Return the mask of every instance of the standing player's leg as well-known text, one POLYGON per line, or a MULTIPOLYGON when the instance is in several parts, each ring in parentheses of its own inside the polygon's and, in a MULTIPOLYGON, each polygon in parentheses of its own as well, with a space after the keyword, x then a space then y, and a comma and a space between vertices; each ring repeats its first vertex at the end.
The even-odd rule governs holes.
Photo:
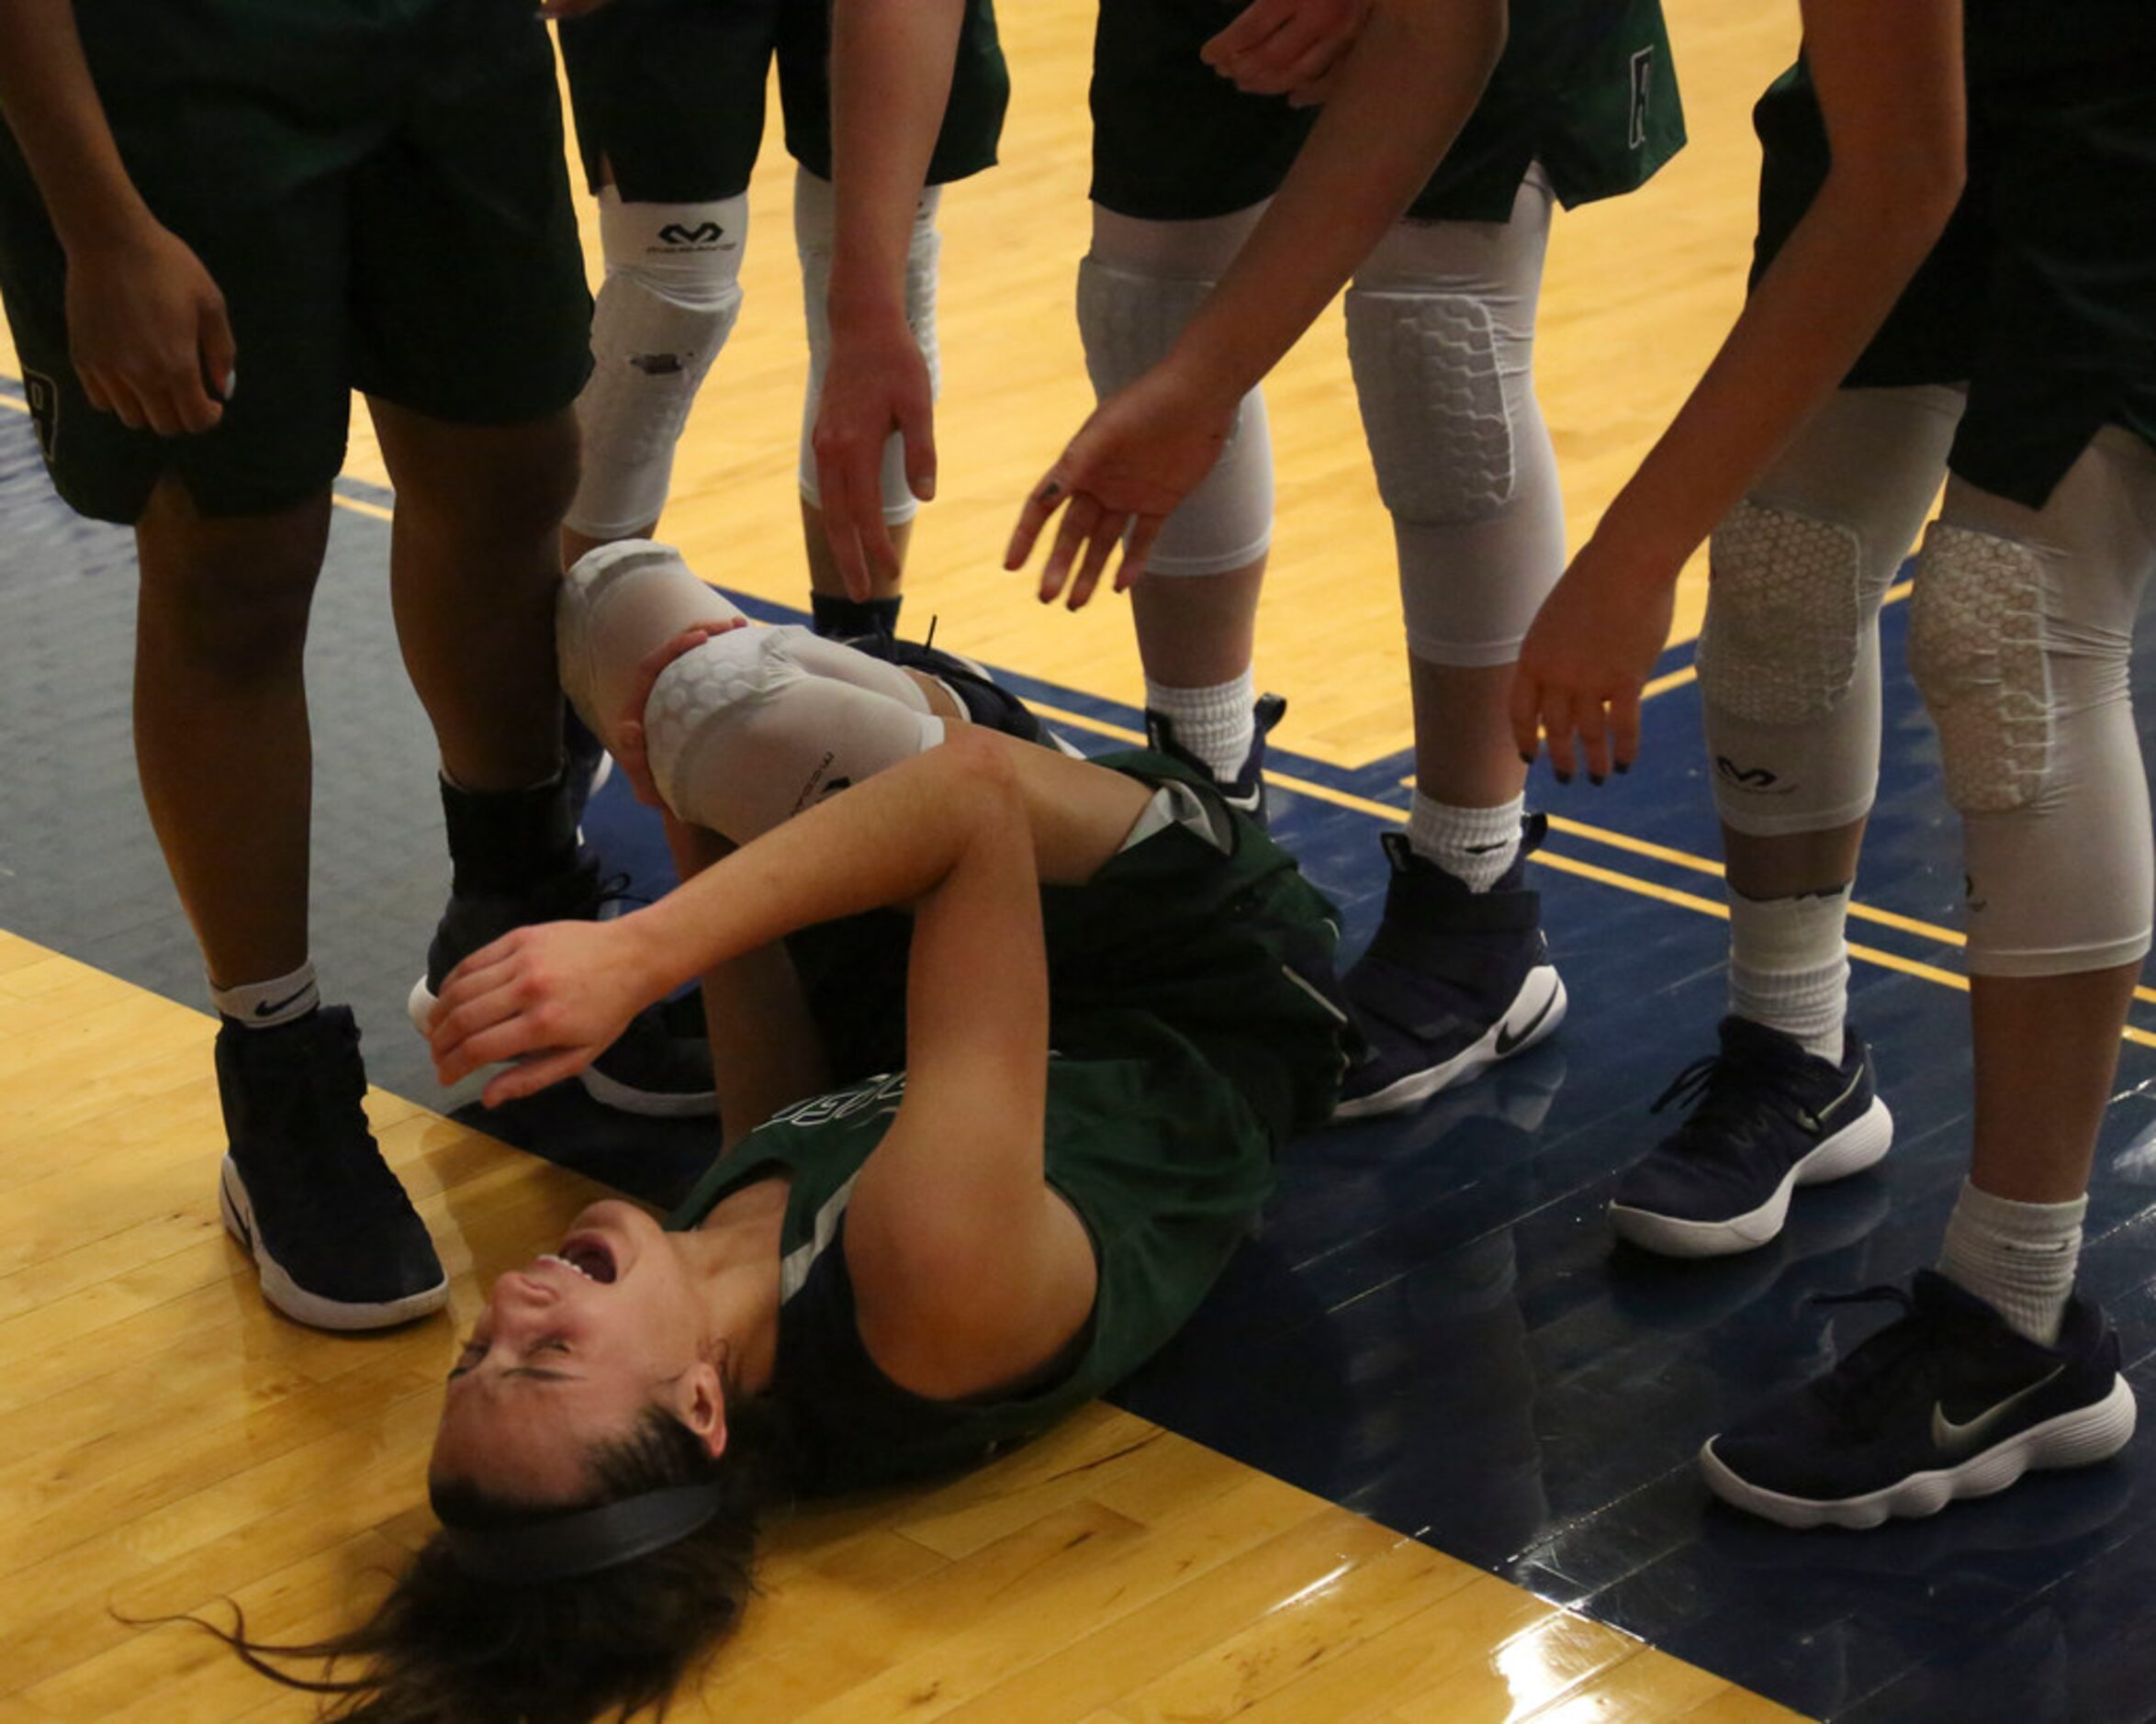
POLYGON ((1406 834, 1385 841, 1392 872, 1383 922, 1368 950, 1343 980, 1370 1047, 1343 1087, 1341 1114, 1353 1116, 1403 1110, 1547 1036, 1564 1018, 1565 995, 1540 929, 1539 895, 1524 886, 1525 854, 1540 837, 1524 814, 1524 771, 1506 718, 1512 670, 1529 622, 1565 565, 1565 530, 1555 457, 1532 383, 1535 312, 1555 195, 1545 175, 1533 170, 1519 186, 1510 221, 1402 221, 1361 267, 1345 302, 1350 354, 1381 496, 1393 520, 1415 722, 1416 789, 1406 834))
MULTIPOLYGON (((1280 701, 1255 700, 1252 669, 1255 621, 1274 521, 1272 451, 1262 389, 1252 389, 1241 404, 1233 430, 1210 473, 1162 525, 1148 562, 1146 577, 1132 589, 1133 613, 1146 680, 1146 723, 1152 746, 1205 768, 1232 805, 1251 813, 1263 812, 1264 734, 1280 715, 1280 701)), ((1124 387, 1160 361, 1263 214, 1263 204, 1218 217, 1160 221, 1128 216, 1095 203, 1092 246, 1079 271, 1078 319, 1092 384, 1100 399, 1124 387)))
POLYGON ((1841 390, 1713 535, 1709 608, 1697 657, 1712 781, 1724 836, 1731 935, 1728 1003, 1717 1056, 1685 1121, 1621 1181, 1610 1214, 1619 1235, 1648 1249, 1685 1257, 1753 1249, 1779 1234, 1795 1185, 1857 1172, 1887 1150, 1892 1122, 1874 1086, 1868 1047, 1844 1022, 1848 976, 1845 928, 1862 834, 1877 786, 1881 723, 1880 605, 1934 501, 1962 406, 1959 392, 1939 386, 1841 390))

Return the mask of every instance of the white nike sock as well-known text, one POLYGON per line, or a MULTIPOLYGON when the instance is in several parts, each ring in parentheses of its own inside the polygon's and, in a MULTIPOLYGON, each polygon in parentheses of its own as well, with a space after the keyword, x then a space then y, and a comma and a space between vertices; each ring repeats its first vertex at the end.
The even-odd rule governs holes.
POLYGON ((1413 852, 1465 883, 1472 893, 1487 892, 1510 868, 1519 855, 1524 796, 1492 808, 1462 808, 1438 802, 1415 791, 1406 834, 1413 852))
POLYGON ((269 1028, 290 1023, 317 1009, 321 1002, 315 969, 310 959, 290 974, 276 979, 223 988, 206 976, 214 1006, 220 1014, 251 1028, 269 1028))
POLYGON ((1223 783, 1233 781, 1244 767, 1254 735, 1254 680, 1248 667, 1239 677, 1218 685, 1193 688, 1170 687, 1147 678, 1145 684, 1146 707, 1169 720, 1177 744, 1199 760, 1223 783))
POLYGON ((1838 1066, 1842 1058, 1848 971, 1845 936, 1849 888, 1835 891, 1765 900, 1750 899, 1732 890, 1727 894, 1731 930, 1731 950, 1728 975, 1728 1010, 1732 1014, 1789 1035, 1812 1053, 1838 1066))
POLYGON ((2019 1203, 1997 1197, 1965 1181, 1947 1228, 1938 1271, 1994 1307, 2015 1330, 2044 1346, 2055 1345, 2073 1287, 2087 1204, 2086 1195, 2068 1203, 2043 1204, 2019 1203))

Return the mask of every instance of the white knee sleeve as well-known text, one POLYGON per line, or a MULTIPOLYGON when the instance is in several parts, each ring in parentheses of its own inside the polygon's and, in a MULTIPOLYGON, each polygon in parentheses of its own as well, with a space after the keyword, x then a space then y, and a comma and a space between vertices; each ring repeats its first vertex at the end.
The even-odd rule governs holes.
MULTIPOLYGON (((826 301, 836 227, 834 188, 830 183, 801 168, 796 174, 794 216, 810 357, 798 461, 800 491, 810 506, 821 506, 812 440, 832 343, 826 301)), ((940 239, 936 228, 941 187, 929 186, 923 193, 909 238, 905 281, 906 320, 927 366, 933 391, 940 386, 936 308, 940 239)), ((886 442, 881 471, 882 516, 894 526, 913 519, 919 508, 905 479, 903 442, 895 432, 886 442)))
POLYGON ((1936 494, 1961 405, 1959 395, 1943 388, 1842 391, 1823 407, 1766 476, 1714 532, 1707 614, 1697 657, 1717 809, 1726 824, 1749 835, 1774 836, 1833 829, 1867 813, 1876 787, 1880 737, 1879 607, 1936 494))
POLYGON ((944 721, 926 711, 926 700, 904 675, 797 627, 740 630, 716 638, 675 661, 661 674, 646 709, 648 758, 659 791, 679 816, 744 844, 823 798, 938 744, 945 735, 944 721), (848 654, 861 664, 893 672, 912 701, 816 669, 825 658, 848 654))
MULTIPOLYGON (((1095 396, 1103 399, 1132 382, 1163 357, 1262 214, 1262 207, 1207 220, 1161 222, 1117 215, 1095 206, 1092 250, 1079 267, 1076 318, 1095 396)), ((1226 444, 1208 475, 1163 524, 1148 562, 1149 573, 1169 577, 1224 574, 1255 562, 1269 547, 1273 513, 1272 455, 1262 390, 1253 389, 1242 399, 1226 444)))
POLYGON ((1511 663, 1533 617, 1565 566, 1564 521, 1554 453, 1533 388, 1532 365, 1535 309, 1554 194, 1538 170, 1522 185, 1510 222, 1404 222, 1397 224, 1361 267, 1344 302, 1350 361, 1381 497, 1393 519, 1409 644, 1416 658, 1446 666, 1478 667, 1511 663))
POLYGON ((2073 973, 2137 961, 2148 950, 2156 871, 2146 784, 2130 703, 2128 675, 2133 621, 2156 554, 2156 454, 2126 432, 2104 431, 2037 511, 1955 481, 1919 559, 1909 643, 1910 666, 1938 730, 1948 797, 1963 816, 1971 971, 2000 977, 2073 973))
POLYGON ((623 203, 611 186, 599 196, 606 278, 595 302, 592 328, 593 373, 577 404, 583 445, 582 476, 565 524, 590 538, 606 539, 646 531, 660 517, 667 497, 675 448, 696 394, 737 318, 742 297, 738 278, 747 216, 747 196, 697 204, 623 203))
MULTIPOLYGON (((742 621, 744 615, 725 596, 696 577, 674 548, 644 541, 620 541, 598 547, 578 561, 565 577, 557 601, 556 652, 564 690, 588 725, 603 737, 633 696, 641 662, 654 650, 691 628, 742 621)), ((927 698, 904 670, 796 629, 752 631, 787 639, 791 659, 810 676, 848 683, 917 713, 928 712, 927 698)))

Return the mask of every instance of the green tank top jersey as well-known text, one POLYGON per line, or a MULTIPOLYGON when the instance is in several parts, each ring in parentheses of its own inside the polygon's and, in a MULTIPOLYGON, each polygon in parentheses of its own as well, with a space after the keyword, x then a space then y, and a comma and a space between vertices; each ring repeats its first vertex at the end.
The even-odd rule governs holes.
MULTIPOLYGON (((809 1491, 848 1489, 971 1465, 1037 1433, 1132 1371, 1180 1329, 1250 1230, 1273 1187, 1275 1156, 1289 1136, 1328 1116, 1341 1075, 1342 1018, 1331 974, 1337 916, 1267 836, 1167 759, 1132 754, 1111 763, 1162 787, 1171 818, 1121 852, 1083 887, 1043 889, 1052 997, 1045 1160, 1048 1178, 1086 1225, 1097 1259, 1099 1285, 1091 1319, 1069 1349, 1021 1393, 945 1403, 910 1394, 881 1375, 860 1343, 844 1255, 847 1209, 859 1171, 881 1142, 904 1092, 904 1070, 859 1073, 839 1089, 781 1111, 709 1172, 666 1225, 692 1228, 729 1194, 774 1173, 792 1180, 781 1232, 780 1343, 771 1394, 785 1415, 796 1484, 809 1491)), ((815 954, 824 973, 806 978, 818 1016, 858 981, 831 942, 815 954)), ((881 928, 850 924, 859 964, 888 971, 891 949, 881 928)))

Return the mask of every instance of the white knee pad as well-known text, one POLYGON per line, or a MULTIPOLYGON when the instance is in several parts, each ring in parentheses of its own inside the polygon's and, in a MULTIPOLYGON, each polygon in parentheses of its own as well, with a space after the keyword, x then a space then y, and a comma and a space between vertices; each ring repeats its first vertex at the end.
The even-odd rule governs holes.
MULTIPOLYGON (((801 168, 796 174, 794 216, 810 358, 798 460, 801 496, 812 506, 821 507, 812 440, 831 348, 827 299, 836 224, 833 184, 801 168)), ((936 311, 940 240, 936 226, 942 188, 929 185, 917 206, 908 244, 905 278, 905 317, 927 367, 933 391, 940 388, 940 368, 936 311)), ((905 478, 903 442, 895 432, 886 442, 881 471, 882 516, 894 526, 913 519, 919 509, 905 478)))
POLYGON ((1910 664, 1937 728, 1949 799, 1963 814, 1969 965, 1973 973, 2010 977, 2072 973, 2138 961, 2147 952, 2156 875, 2146 782, 2129 697, 2132 624, 2156 554, 2156 454, 2124 432, 2102 431, 2038 511, 1954 481, 1919 560, 1910 639, 1910 664))
POLYGON ((583 445, 582 476, 565 524, 590 538, 607 539, 646 530, 660 517, 667 497, 675 448, 696 394, 738 316, 742 297, 738 278, 747 216, 747 196, 698 204, 623 203, 611 186, 599 196, 606 278, 595 301, 592 328, 593 373, 577 404, 583 445))
MULTIPOLYGON (((1166 353, 1262 213, 1259 207, 1212 220, 1156 223, 1095 208, 1094 247, 1079 267, 1076 318, 1095 396, 1104 399, 1142 375, 1166 353)), ((1228 439, 1212 469, 1164 523, 1148 560, 1149 572, 1168 577, 1223 574, 1255 562, 1269 547, 1273 516, 1273 476, 1270 441, 1262 390, 1252 389, 1241 403, 1228 439)))
POLYGON ((1959 397, 1944 389, 1843 391, 1822 409, 1776 465, 1713 532, 1707 615, 1696 655, 1718 812, 1732 828, 1762 837, 1830 829, 1861 817, 1870 808, 1877 778, 1880 714, 1877 614, 1886 590, 1935 496, 1959 409, 1959 397))
POLYGON ((740 630, 716 638, 675 661, 660 675, 646 711, 648 756, 656 783, 676 815, 744 844, 831 793, 938 744, 945 735, 944 722, 929 713, 917 689, 897 671, 917 706, 851 680, 818 673, 810 660, 849 652, 797 627, 740 630))
POLYGON ((657 647, 692 627, 741 621, 743 614, 725 596, 695 576, 673 547, 641 540, 623 540, 598 546, 573 565, 563 579, 556 604, 557 664, 563 689, 585 724, 605 739, 633 695, 640 662, 657 647))
POLYGON ((1380 494, 1393 520, 1409 645, 1418 660, 1476 668, 1510 663, 1565 563, 1564 522, 1555 457, 1532 386, 1533 323, 1554 194, 1538 170, 1522 184, 1509 222, 1419 222, 1397 223, 1364 263, 1344 300, 1349 357, 1380 494))

